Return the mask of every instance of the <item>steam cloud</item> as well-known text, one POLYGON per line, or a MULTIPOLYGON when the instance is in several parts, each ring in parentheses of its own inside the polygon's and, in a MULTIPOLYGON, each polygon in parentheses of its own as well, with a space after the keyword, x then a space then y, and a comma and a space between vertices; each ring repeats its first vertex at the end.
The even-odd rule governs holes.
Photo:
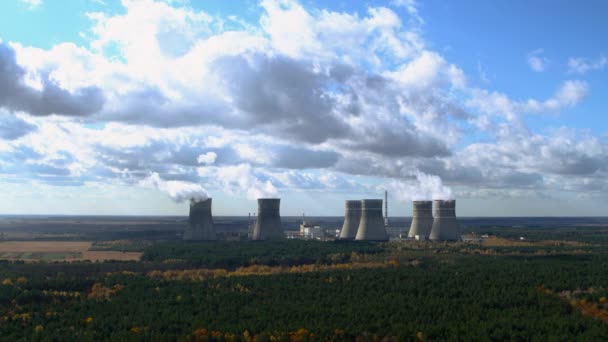
POLYGON ((255 174, 249 164, 240 164, 240 165, 225 167, 218 170, 218 176, 226 190, 231 193, 246 193, 248 199, 253 200, 260 198, 268 198, 277 197, 278 193, 277 190, 270 180, 263 181, 255 174))
POLYGON ((160 178, 159 173, 153 172, 150 176, 141 181, 140 185, 148 187, 153 187, 166 193, 176 202, 179 203, 190 200, 203 201, 209 198, 207 192, 201 185, 193 183, 181 181, 166 181, 160 178))
POLYGON ((454 199, 452 191, 449 187, 443 185, 441 178, 439 176, 426 174, 421 172, 416 172, 417 184, 411 184, 400 181, 393 181, 389 184, 389 188, 395 193, 397 198, 404 201, 423 200, 450 199, 454 199))

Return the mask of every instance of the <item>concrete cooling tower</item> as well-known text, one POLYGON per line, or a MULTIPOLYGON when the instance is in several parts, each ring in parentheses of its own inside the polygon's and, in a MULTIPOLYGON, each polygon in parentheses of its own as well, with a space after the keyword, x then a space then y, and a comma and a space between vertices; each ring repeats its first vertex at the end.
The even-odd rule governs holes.
POLYGON ((190 203, 190 210, 188 224, 186 231, 184 232, 183 239, 192 241, 213 240, 217 239, 213 223, 211 208, 213 199, 209 198, 201 201, 191 200, 190 203))
POLYGON ((409 238, 414 238, 417 236, 421 237, 421 239, 427 239, 431 231, 433 223, 432 208, 432 201, 413 201, 413 209, 412 220, 410 228, 408 235, 409 238))
POLYGON ((382 199, 365 199, 361 201, 361 216, 355 240, 382 241, 388 241, 388 235, 385 228, 382 213, 382 199))
POLYGON ((460 240, 460 236, 455 213, 455 200, 434 200, 434 218, 432 228, 429 237, 430 240, 439 241, 453 241, 460 240))
POLYGON ((339 238, 342 240, 354 240, 357 234, 361 216, 361 200, 347 200, 345 203, 345 216, 344 223, 342 227, 339 238))
POLYGON ((260 198, 258 201, 258 212, 257 219, 252 236, 252 240, 272 240, 283 239, 284 235, 280 215, 280 199, 276 198, 260 198))

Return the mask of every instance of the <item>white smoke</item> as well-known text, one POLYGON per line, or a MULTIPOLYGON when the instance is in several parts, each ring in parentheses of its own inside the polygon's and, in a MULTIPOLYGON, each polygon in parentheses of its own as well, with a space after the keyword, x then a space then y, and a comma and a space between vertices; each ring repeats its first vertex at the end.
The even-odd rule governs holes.
POLYGON ((421 200, 454 199, 452 191, 449 187, 443 185, 441 178, 439 176, 426 174, 418 171, 416 175, 417 182, 412 184, 404 181, 393 181, 388 184, 388 187, 398 199, 406 201, 421 200))
POLYGON ((152 187, 167 193, 174 201, 179 203, 190 200, 201 201, 208 199, 208 195, 205 189, 201 185, 189 182, 181 181, 166 181, 161 178, 158 173, 154 172, 138 183, 142 186, 152 187))
POLYGON ((277 190, 270 180, 263 181, 259 179, 249 164, 239 164, 241 165, 222 167, 217 169, 217 175, 218 179, 222 184, 227 192, 235 194, 245 194, 248 199, 253 200, 259 198, 268 198, 277 197, 278 192, 277 190))

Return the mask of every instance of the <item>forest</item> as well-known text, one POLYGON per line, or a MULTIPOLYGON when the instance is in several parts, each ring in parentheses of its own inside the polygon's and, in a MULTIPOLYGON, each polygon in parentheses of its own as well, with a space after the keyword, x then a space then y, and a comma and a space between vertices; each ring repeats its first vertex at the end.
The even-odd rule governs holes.
POLYGON ((604 340, 608 334, 608 255, 602 245, 583 245, 571 250, 560 246, 538 247, 544 253, 522 252, 522 247, 485 248, 486 254, 466 252, 483 248, 462 243, 434 245, 421 243, 401 242, 359 244, 304 241, 279 241, 275 242, 223 242, 201 243, 161 242, 146 246, 141 262, 0 263, 0 337, 8 341, 166 340, 235 341, 349 341, 534 340, 543 341, 604 340))

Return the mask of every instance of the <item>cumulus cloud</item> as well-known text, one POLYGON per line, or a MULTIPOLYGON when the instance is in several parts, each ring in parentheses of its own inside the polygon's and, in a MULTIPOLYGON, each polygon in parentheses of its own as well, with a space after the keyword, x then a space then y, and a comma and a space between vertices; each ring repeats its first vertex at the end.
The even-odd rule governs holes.
POLYGON ((36 131, 37 127, 34 125, 13 114, 2 111, 0 111, 0 139, 11 140, 17 139, 28 134, 36 131))
MULTIPOLYGON (((240 164, 240 165, 220 167, 212 171, 222 185, 226 192, 239 195, 245 195, 248 199, 253 200, 260 198, 270 198, 277 197, 278 193, 277 189, 269 179, 260 179, 263 175, 255 172, 253 168, 248 164, 240 164)), ((206 171, 199 169, 202 175, 206 175, 206 171)))
POLYGON ((603 70, 608 64, 608 57, 602 56, 596 60, 592 61, 588 59, 584 58, 569 58, 568 63, 569 73, 584 74, 590 71, 599 70, 603 70))
POLYGON ((203 154, 200 154, 197 158, 197 162, 200 164, 207 164, 209 165, 215 163, 217 156, 218 155, 214 152, 207 152, 203 154))
POLYGON ((435 175, 430 175, 419 172, 416 173, 416 182, 398 181, 390 181, 387 186, 396 197, 401 200, 433 200, 440 199, 444 200, 449 199, 453 199, 453 194, 451 189, 443 185, 441 178, 435 175))
POLYGON ((54 114, 80 116, 95 113, 103 107, 104 99, 102 91, 96 87, 88 87, 79 89, 74 92, 70 92, 62 88, 47 74, 40 74, 38 79, 39 83, 38 87, 33 87, 25 83, 26 72, 16 61, 14 49, 8 45, 0 42, 0 106, 10 110, 27 112, 34 115, 45 115, 54 114))
MULTIPOLYGON (((422 22, 417 1, 393 1, 394 8, 369 6, 363 13, 308 8, 298 1, 261 1, 259 22, 244 23, 238 18, 226 20, 175 2, 145 1, 123 1, 124 10, 117 13, 89 13, 93 28, 83 34, 90 46, 61 43, 47 50, 0 42, 0 106, 6 111, 0 114, 0 172, 7 177, 37 180, 49 184, 80 184, 91 182, 148 186, 159 189, 182 201, 204 187, 248 198, 273 197, 285 191, 325 191, 354 193, 374 190, 371 184, 387 182, 406 199, 430 199, 458 194, 535 193, 547 190, 584 191, 593 184, 597 186, 607 174, 606 142, 585 132, 537 132, 527 127, 521 116, 532 113, 556 113, 579 104, 590 91, 587 81, 565 80, 548 99, 515 99, 507 92, 472 88, 463 69, 449 61, 444 53, 431 49, 422 37, 422 22)), ((572 72, 580 73, 603 68, 606 63, 578 59, 571 63, 572 72)), ((532 51, 529 62, 538 72, 548 65, 542 51, 532 51)))
POLYGON ((481 89, 473 89, 471 98, 466 102, 468 106, 474 107, 484 113, 492 115, 503 115, 511 120, 515 120, 521 113, 556 113, 566 108, 574 106, 583 100, 588 93, 589 87, 587 82, 578 80, 567 80, 560 86, 552 97, 543 101, 539 101, 534 99, 529 99, 525 101, 514 101, 504 94, 496 91, 492 92, 481 89))
POLYGON ((548 59, 542 56, 545 50, 541 49, 536 49, 528 54, 527 59, 528 64, 533 71, 538 72, 543 72, 545 69, 548 62, 548 59))
POLYGON ((189 200, 202 201, 207 199, 208 195, 205 189, 199 184, 188 182, 171 180, 167 181, 160 178, 159 174, 153 172, 146 178, 139 182, 139 186, 152 187, 164 192, 176 202, 180 203, 189 200))

